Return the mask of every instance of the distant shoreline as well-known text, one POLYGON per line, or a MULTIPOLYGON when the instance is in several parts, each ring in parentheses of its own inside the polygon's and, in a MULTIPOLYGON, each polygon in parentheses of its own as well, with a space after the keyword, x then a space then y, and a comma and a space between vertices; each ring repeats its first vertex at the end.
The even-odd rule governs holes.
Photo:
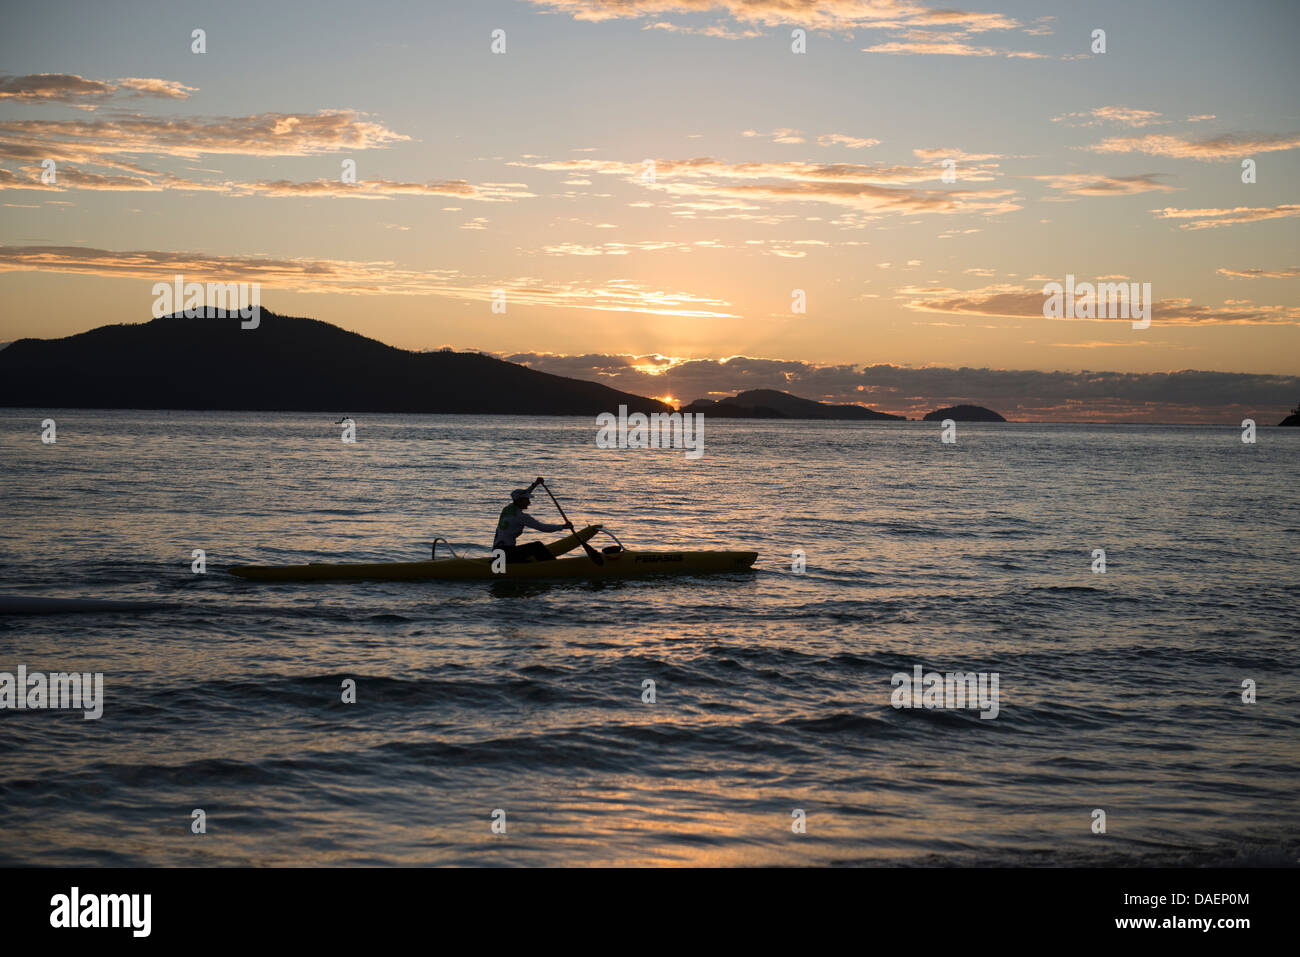
MULTIPOLYGON (((0 411, 29 411, 34 414, 47 415, 71 412, 183 412, 213 414, 250 414, 352 416, 438 416, 515 418, 533 416, 555 419, 569 418, 594 421, 594 416, 582 414, 535 412, 453 412, 369 411, 365 410, 344 412, 337 409, 267 409, 231 408, 133 407, 19 406, 0 404, 0 411)), ((1240 430, 1240 422, 1156 422, 1089 420, 1019 420, 1002 422, 959 422, 961 426, 994 426, 1077 425, 1188 428, 1210 427, 1240 430)), ((726 416, 710 416, 706 415, 706 420, 767 425, 789 423, 812 423, 895 427, 909 424, 937 427, 938 423, 914 419, 883 420, 807 418, 738 418, 726 416)), ((1256 423, 1259 429, 1283 429, 1278 423, 1256 423)))
MULTIPOLYGON (((1043 398, 1007 383, 935 381, 928 390, 882 392, 883 401, 909 401, 906 413, 889 412, 856 402, 825 401, 829 390, 809 383, 807 388, 824 399, 808 398, 774 388, 753 387, 734 395, 686 401, 633 394, 592 379, 547 372, 519 362, 476 352, 405 350, 319 320, 279 315, 263 307, 257 330, 246 330, 236 316, 189 320, 166 316, 143 323, 107 325, 60 339, 21 339, 0 350, 0 408, 307 413, 508 415, 592 417, 622 409, 641 414, 703 413, 712 419, 739 418, 772 421, 919 421, 994 422, 1000 418, 1047 424, 1210 425, 1238 428, 1245 417, 1264 427, 1282 424, 1269 399, 1253 394, 1206 393, 1201 402, 1145 401, 1133 408, 1123 393, 1064 403, 1055 395, 1043 398), (1023 402, 1032 409, 1099 405, 1103 418, 1077 420, 1025 419, 1015 407, 1023 402), (1223 420, 1125 420, 1105 415, 1112 410, 1119 416, 1126 410, 1152 415, 1223 416, 1223 420)), ((697 382, 690 390, 722 396, 697 382)))

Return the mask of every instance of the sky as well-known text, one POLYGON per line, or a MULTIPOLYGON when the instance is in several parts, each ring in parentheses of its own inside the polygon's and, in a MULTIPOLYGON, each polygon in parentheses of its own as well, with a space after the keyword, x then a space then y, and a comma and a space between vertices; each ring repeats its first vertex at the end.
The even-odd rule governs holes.
POLYGON ((311 316, 407 349, 475 349, 677 403, 761 387, 912 415, 961 400, 991 406, 1010 418, 1122 421, 1275 421, 1300 399, 1300 60, 1295 54, 1300 5, 1285 0, 963 4, 959 9, 898 0, 493 0, 471 2, 166 3, 51 2, 8 6, 0 52, 0 340, 71 335, 106 323, 148 321, 157 281, 259 282, 262 304, 278 313, 311 316), (1045 283, 1150 283, 1150 327, 1122 318, 1044 317, 1045 283))

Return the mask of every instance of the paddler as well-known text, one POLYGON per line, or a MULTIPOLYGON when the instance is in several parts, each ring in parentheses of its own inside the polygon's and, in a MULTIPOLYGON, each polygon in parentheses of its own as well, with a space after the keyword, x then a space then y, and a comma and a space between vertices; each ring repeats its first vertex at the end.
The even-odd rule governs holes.
POLYGON ((493 549, 504 549, 507 562, 544 561, 555 560, 554 556, 543 543, 535 541, 520 545, 515 543, 525 527, 546 533, 575 528, 571 522, 553 525, 541 522, 524 511, 531 505, 531 492, 540 479, 527 489, 515 489, 510 493, 512 502, 502 509, 493 542, 493 549))

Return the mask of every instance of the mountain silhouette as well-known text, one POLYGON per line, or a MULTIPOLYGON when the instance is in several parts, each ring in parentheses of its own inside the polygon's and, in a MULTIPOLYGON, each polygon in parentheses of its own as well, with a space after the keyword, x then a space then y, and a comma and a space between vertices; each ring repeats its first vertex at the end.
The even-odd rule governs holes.
POLYGON ((904 417, 880 412, 860 406, 847 404, 827 404, 803 398, 779 390, 757 389, 742 392, 733 397, 715 401, 700 399, 683 408, 682 412, 698 412, 721 417, 758 418, 885 420, 903 420, 904 417))
POLYGON ((958 406, 939 409, 928 413, 923 417, 923 421, 940 421, 948 419, 958 422, 1007 422, 1005 418, 995 411, 983 407, 971 405, 958 405, 958 406))
POLYGON ((549 374, 474 352, 416 352, 400 349, 318 320, 283 316, 262 308, 258 327, 243 329, 237 313, 217 318, 162 317, 145 323, 108 325, 62 339, 20 339, 0 351, 0 406, 46 408, 124 408, 157 409, 586 415, 617 411, 620 404, 644 413, 673 411, 667 404, 590 382, 549 374))

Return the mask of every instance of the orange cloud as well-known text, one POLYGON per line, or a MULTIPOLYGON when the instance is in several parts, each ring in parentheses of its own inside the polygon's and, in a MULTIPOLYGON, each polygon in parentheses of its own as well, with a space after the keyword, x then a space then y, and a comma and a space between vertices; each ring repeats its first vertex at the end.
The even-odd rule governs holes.
POLYGON ((1048 183, 1051 188, 1077 196, 1111 196, 1132 195, 1155 191, 1170 192, 1179 189, 1157 181, 1157 177, 1164 174, 1142 174, 1116 177, 1083 173, 1034 175, 1032 179, 1048 183))
MULTIPOLYGON (((944 171, 940 166, 871 165, 843 163, 813 163, 794 161, 756 161, 733 163, 708 157, 698 157, 685 160, 657 159, 653 161, 655 181, 673 178, 747 180, 772 179, 813 182, 824 181, 878 185, 902 184, 940 181, 944 171)), ((643 182, 645 163, 610 160, 578 159, 546 162, 514 164, 551 171, 624 176, 635 182, 643 182)), ((996 175, 995 168, 976 165, 962 171, 965 181, 991 181, 996 175)))
MULTIPOLYGON (((1041 290, 1012 285, 999 285, 972 290, 905 288, 900 291, 908 309, 944 314, 1019 319, 1044 319, 1043 313, 1045 297, 1041 290)), ((1280 305, 1259 305, 1238 301, 1219 306, 1195 305, 1186 297, 1157 300, 1151 307, 1152 325, 1300 325, 1300 307, 1280 305)), ((1057 321, 1120 321, 1128 323, 1129 319, 1103 318, 1084 320, 1068 317, 1057 321)))
POLYGON ((911 0, 529 0, 535 5, 580 21, 599 22, 624 19, 656 18, 644 28, 732 39, 760 37, 764 33, 754 27, 796 26, 812 30, 844 32, 862 28, 888 31, 900 36, 896 41, 871 47, 866 52, 903 53, 1040 58, 1044 54, 995 50, 971 45, 965 41, 973 34, 995 31, 1023 30, 1027 35, 1042 35, 1051 31, 1042 26, 1043 17, 1026 29, 1019 21, 1000 13, 928 8, 911 0), (713 25, 681 24, 662 19, 670 14, 698 15, 717 13, 724 19, 713 25), (728 17, 735 25, 724 22, 728 17))
POLYGON ((1292 268, 1281 270, 1267 270, 1256 268, 1237 270, 1226 268, 1219 268, 1216 273, 1235 279, 1247 279, 1266 278, 1281 279, 1300 278, 1300 268, 1292 268))
POLYGON ((1202 160, 1238 159, 1255 153, 1288 150, 1300 147, 1300 133, 1280 134, 1228 134, 1197 140, 1166 134, 1149 134, 1137 137, 1113 137, 1091 147, 1092 151, 1107 153, 1143 153, 1156 156, 1202 160))
POLYGON ((981 163, 989 160, 1009 158, 1004 155, 988 153, 982 154, 970 154, 958 149, 933 148, 929 149, 913 149, 913 154, 919 159, 933 161, 939 161, 950 159, 960 162, 981 163))
POLYGON ((512 279, 466 276, 455 270, 412 271, 399 268, 392 263, 249 256, 217 256, 188 252, 148 251, 121 251, 72 246, 0 246, 0 272, 35 271, 137 279, 148 282, 169 281, 177 272, 194 281, 255 282, 271 287, 307 293, 398 295, 429 295, 487 303, 494 290, 505 290, 508 304, 696 318, 735 318, 723 300, 683 292, 650 287, 633 280, 612 278, 592 287, 578 282, 545 284, 526 276, 512 279))
POLYGON ((1102 106, 1089 111, 1064 114, 1053 118, 1052 122, 1061 122, 1067 125, 1089 127, 1112 123, 1134 128, 1157 124, 1163 122, 1159 112, 1116 106, 1102 106))
MULTIPOLYGON (((620 176, 643 187, 667 193, 690 204, 688 208, 725 199, 746 201, 740 208, 755 209, 754 203, 817 202, 848 206, 871 212, 944 213, 977 212, 987 214, 1005 213, 1021 208, 1013 199, 1015 190, 930 190, 898 188, 887 184, 907 184, 941 180, 943 171, 940 167, 886 166, 792 162, 755 162, 729 163, 708 157, 685 160, 654 160, 654 182, 645 179, 646 163, 585 159, 516 164, 549 171, 620 176)), ((977 182, 994 178, 992 170, 973 165, 962 173, 964 181, 977 182)))
POLYGON ((673 33, 697 35, 723 39, 747 39, 759 37, 764 35, 761 30, 729 27, 723 24, 701 25, 675 24, 664 20, 644 25, 643 30, 658 30, 673 33))
POLYGON ((817 143, 821 146, 829 146, 840 145, 852 149, 858 149, 876 146, 880 144, 879 140, 872 138, 860 138, 838 133, 830 133, 817 136, 817 143))
POLYGON ((187 98, 198 90, 178 82, 154 78, 125 78, 114 81, 91 80, 74 74, 30 74, 20 76, 0 75, 0 99, 26 104, 57 103, 90 110, 117 94, 177 99, 187 98))
POLYGON ((1253 208, 1247 207, 1239 207, 1228 209, 1188 209, 1166 208, 1151 211, 1160 219, 1192 219, 1192 222, 1179 224, 1182 229, 1195 230, 1261 221, 1271 219, 1292 217, 1300 215, 1300 205, 1291 204, 1274 207, 1253 208))
POLYGON ((889 41, 864 48, 862 52, 890 54, 915 54, 982 57, 1000 57, 1018 59, 1031 59, 1046 58, 1045 54, 1026 51, 1011 51, 972 45, 960 39, 945 39, 947 40, 907 41, 889 41))
POLYGON ((26 151, 29 156, 74 161, 97 156, 111 157, 117 154, 152 154, 157 156, 195 158, 205 154, 264 156, 307 156, 325 153, 383 148, 410 138, 346 110, 327 110, 309 114, 272 113, 222 118, 135 117, 80 121, 12 121, 0 123, 0 140, 5 141, 6 153, 14 148, 26 151))
POLYGON ((410 183, 385 180, 360 180, 349 185, 336 180, 321 180, 302 182, 292 182, 283 180, 248 184, 233 184, 232 192, 273 197, 312 197, 390 199, 396 196, 453 196, 464 199, 488 202, 503 202, 536 197, 528 192, 525 184, 472 184, 464 180, 456 180, 425 183, 410 183))
POLYGON ((787 128, 780 128, 765 134, 754 130, 747 130, 742 133, 743 136, 750 138, 758 137, 769 138, 774 142, 782 144, 801 144, 807 142, 801 130, 787 128))
MULTIPOLYGON (((638 251, 658 251, 668 249, 689 253, 694 247, 707 244, 667 241, 641 241, 629 243, 613 242, 601 244, 563 243, 541 247, 544 253, 555 256, 578 256, 589 257, 607 255, 619 256, 638 251)), ((707 243, 712 246, 717 244, 707 243)))
POLYGON ((702 14, 716 11, 739 22, 774 26, 786 24, 824 30, 857 27, 899 28, 905 26, 938 25, 977 31, 1014 29, 1019 26, 1018 22, 1001 14, 927 8, 909 0, 530 0, 533 4, 581 21, 600 22, 618 19, 635 19, 672 14, 702 14))
POLYGON ((63 191, 70 189, 89 190, 157 192, 164 190, 217 192, 234 196, 295 197, 320 197, 388 200, 397 196, 452 196, 470 201, 505 202, 535 197, 524 184, 514 183, 472 184, 464 180, 439 181, 427 183, 409 183, 384 180, 360 180, 350 184, 335 180, 295 182, 284 180, 247 183, 230 182, 202 182, 143 169, 140 175, 105 175, 82 170, 72 165, 56 167, 55 183, 51 184, 41 182, 42 167, 22 167, 23 176, 0 168, 0 189, 21 189, 63 191))
POLYGON ((80 170, 71 165, 55 169, 55 182, 51 184, 42 183, 40 177, 43 170, 39 167, 23 167, 21 176, 8 170, 0 170, 0 189, 29 189, 59 192, 69 189, 108 191, 161 191, 164 187, 143 176, 107 175, 80 170))

